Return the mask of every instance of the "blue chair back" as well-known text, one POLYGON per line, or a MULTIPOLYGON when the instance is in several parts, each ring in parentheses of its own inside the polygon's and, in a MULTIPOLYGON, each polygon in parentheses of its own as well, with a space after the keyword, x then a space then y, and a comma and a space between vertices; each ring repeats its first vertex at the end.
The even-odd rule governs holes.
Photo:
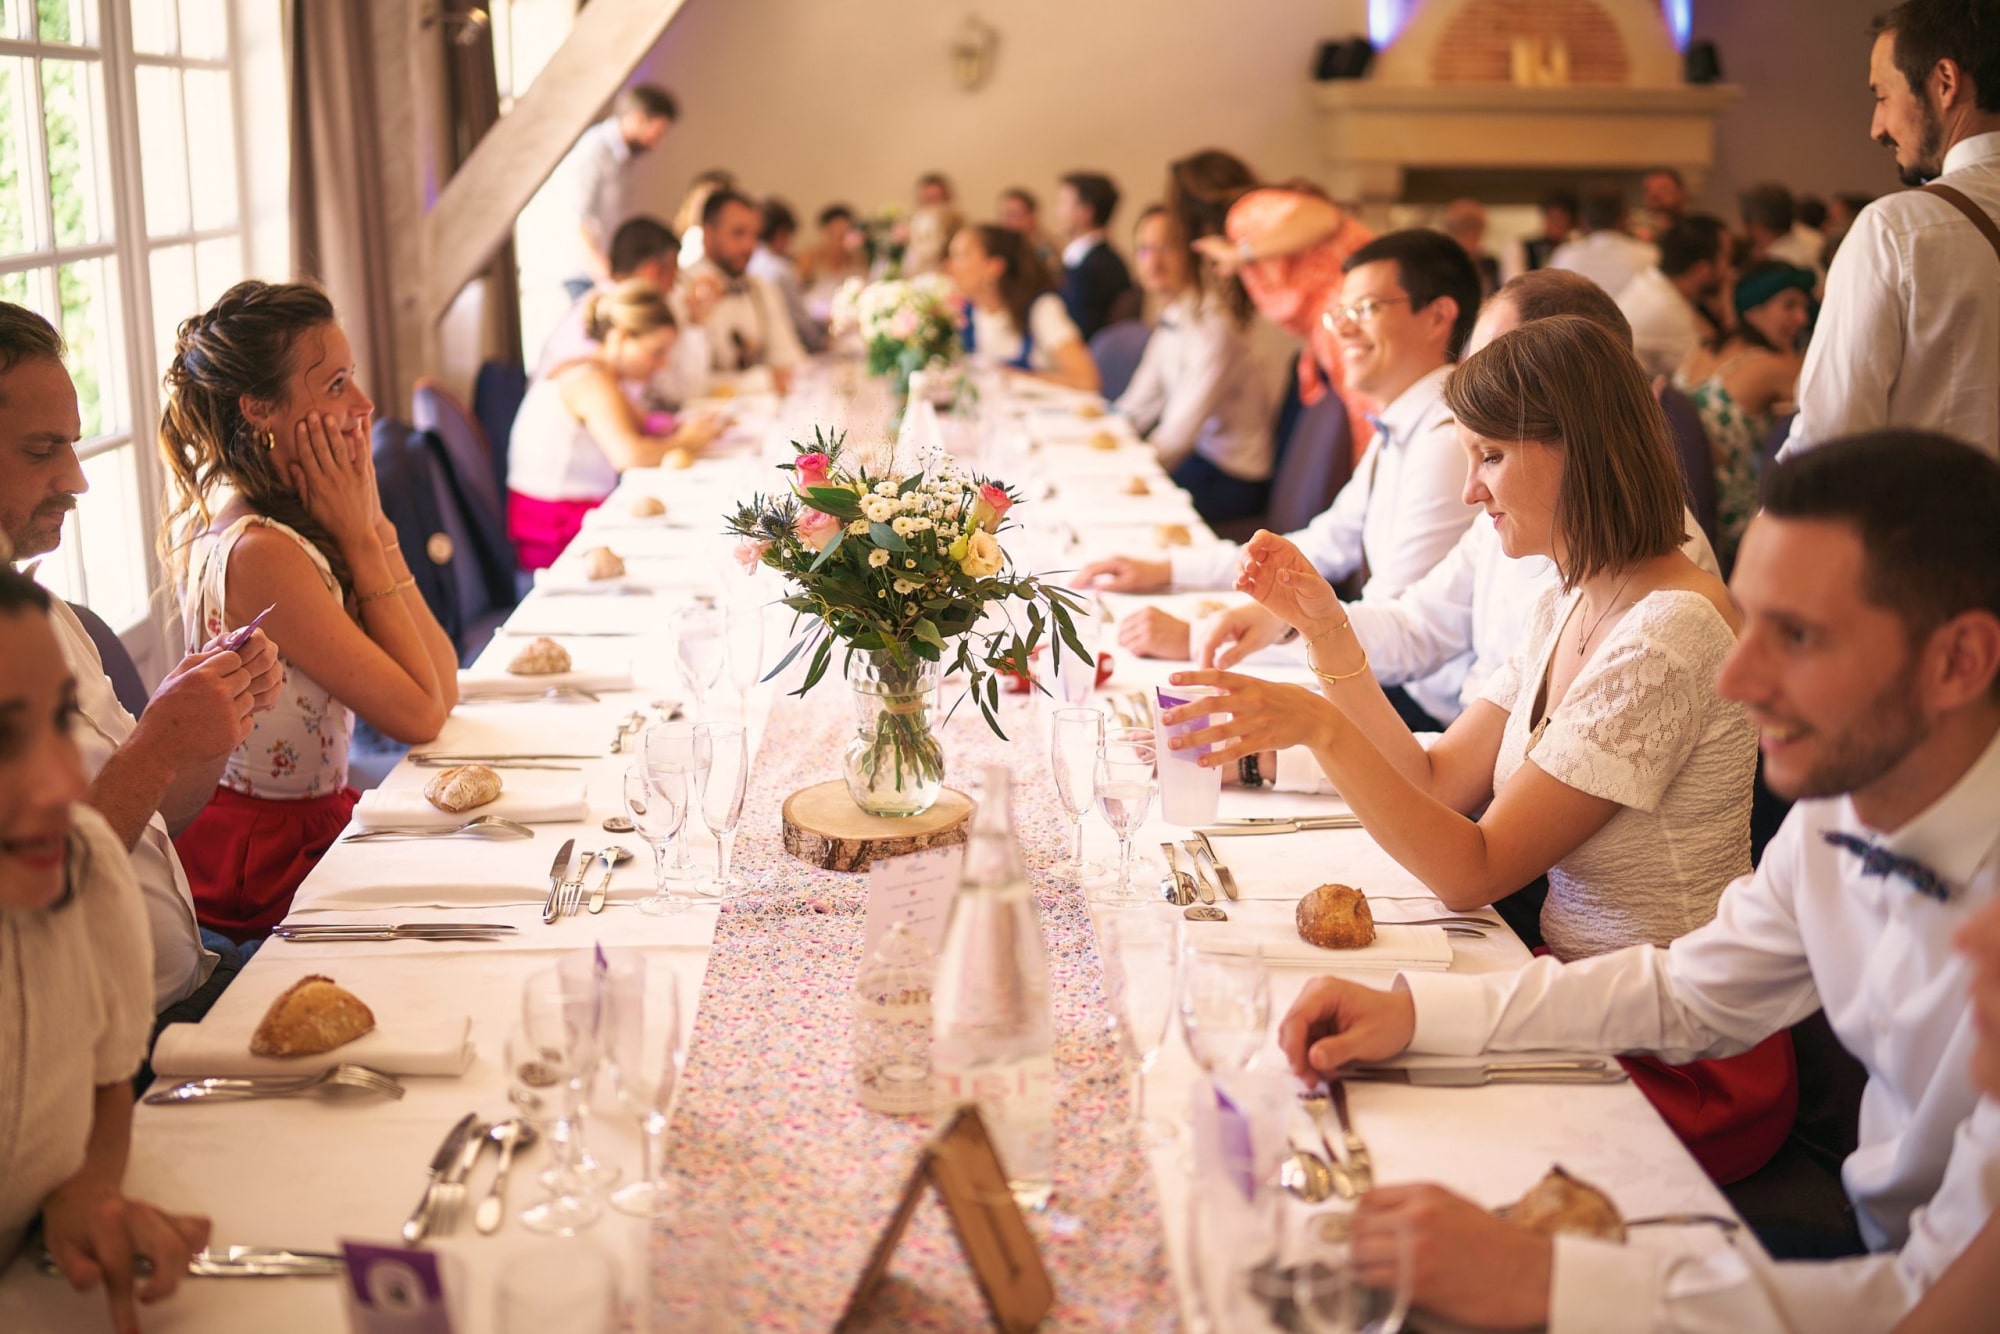
POLYGON ((107 622, 83 604, 71 602, 69 606, 78 618, 99 653, 105 671, 110 680, 119 703, 135 718, 142 714, 149 700, 149 694, 134 661, 122 640, 107 622))
POLYGON ((1670 385, 1660 389, 1659 400, 1669 426, 1681 472, 1687 504, 1712 545, 1716 543, 1717 503, 1713 450, 1697 406, 1685 394, 1670 385))
POLYGON ((1102 396, 1108 400, 1115 400, 1124 393, 1135 373, 1151 335, 1151 329, 1142 320, 1130 319, 1108 324, 1089 341, 1089 350, 1099 370, 1102 396))
POLYGON ((395 527, 411 571, 428 606, 459 649, 461 661, 471 661, 515 603, 511 551, 503 542, 495 551, 487 527, 474 517, 474 503, 468 499, 449 450, 437 435, 393 418, 375 423, 373 448, 384 513, 395 527))
POLYGON ((1300 400, 1296 374, 1289 374, 1286 396, 1278 415, 1278 430, 1270 504, 1263 526, 1279 533, 1297 531, 1328 507, 1353 473, 1354 445, 1346 407, 1340 396, 1330 390, 1316 403, 1308 406, 1300 400))
POLYGON ((512 426, 526 392, 527 376, 523 366, 513 362, 488 361, 480 367, 474 382, 473 414, 483 429, 489 448, 489 456, 498 494, 503 498, 503 514, 512 426))

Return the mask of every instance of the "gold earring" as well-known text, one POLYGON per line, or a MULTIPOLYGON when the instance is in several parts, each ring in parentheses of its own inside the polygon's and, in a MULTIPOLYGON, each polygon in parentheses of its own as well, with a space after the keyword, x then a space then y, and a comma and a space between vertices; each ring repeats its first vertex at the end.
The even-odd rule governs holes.
POLYGON ((262 433, 262 442, 267 451, 274 451, 276 443, 275 435, 274 431, 267 430, 262 433))

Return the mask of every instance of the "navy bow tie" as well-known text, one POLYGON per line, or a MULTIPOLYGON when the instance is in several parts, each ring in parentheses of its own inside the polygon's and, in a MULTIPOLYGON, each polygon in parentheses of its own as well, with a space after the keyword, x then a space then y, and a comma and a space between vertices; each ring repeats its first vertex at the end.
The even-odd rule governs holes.
POLYGON ((1371 424, 1380 439, 1386 442, 1393 441, 1392 432, 1383 417, 1375 414, 1364 414, 1364 419, 1371 424))
POLYGON ((1950 886, 1930 868, 1916 859, 1889 851, 1856 836, 1840 831, 1826 831, 1821 835, 1828 844, 1859 856, 1862 860, 1864 874, 1879 877, 1899 876, 1919 892, 1941 902, 1947 901, 1951 893, 1950 886))

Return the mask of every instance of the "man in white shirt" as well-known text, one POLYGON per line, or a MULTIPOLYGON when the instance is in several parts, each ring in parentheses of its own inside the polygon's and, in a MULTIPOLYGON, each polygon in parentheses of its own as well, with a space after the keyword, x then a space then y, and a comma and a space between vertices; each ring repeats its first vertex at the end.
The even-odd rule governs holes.
POLYGON ((822 351, 827 344, 828 328, 808 311, 797 262, 792 249, 798 230, 797 218, 790 206, 774 197, 763 202, 759 243, 746 267, 748 273, 772 286, 779 294, 801 344, 810 352, 822 351))
MULTIPOLYGON (((72 732, 92 781, 87 801, 101 813, 130 850, 153 938, 152 992, 157 1011, 185 1002, 209 982, 219 956, 204 944, 186 879, 171 842, 171 833, 189 824, 214 792, 223 763, 250 732, 252 715, 274 701, 283 681, 275 650, 259 632, 238 652, 208 650, 185 657, 165 679, 138 721, 119 704, 94 643, 73 610, 59 598, 53 600, 52 621, 78 687, 79 720, 72 732)), ((81 432, 75 387, 62 363, 62 340, 41 315, 0 302, 0 544, 7 560, 32 560, 58 548, 64 518, 88 486, 74 449, 81 432)))
POLYGON ((1727 232, 1720 220, 1705 214, 1691 214, 1676 221, 1658 237, 1659 263, 1638 275, 1617 296, 1617 305, 1631 325, 1635 353, 1650 376, 1671 378, 1684 359, 1714 326, 1703 311, 1721 294, 1729 278, 1727 232))
POLYGON ((781 296, 769 283, 748 273, 748 265, 757 247, 762 224, 762 212, 750 198, 732 189, 719 189, 710 196, 702 211, 704 258, 681 273, 683 295, 701 284, 717 284, 722 292, 700 324, 705 331, 714 371, 731 374, 760 366, 769 367, 777 391, 783 394, 792 371, 806 356, 781 296))
POLYGON ((1614 296, 1623 290, 1640 272, 1658 263, 1657 249, 1624 233, 1624 203, 1621 193, 1611 189, 1598 189, 1585 193, 1581 206, 1581 218, 1584 235, 1557 248, 1548 261, 1548 266, 1580 273, 1614 296))
MULTIPOLYGON (((2000 258, 1978 228, 1943 197, 1910 190, 1880 198, 1862 210, 1837 250, 1825 283, 1824 304, 1803 363, 1797 395, 1799 405, 1783 455, 1847 433, 1893 426, 1938 430, 2000 455, 2000 258)), ((1870 60, 1870 83, 1876 99, 1871 133, 1892 151, 1908 186, 1933 181, 1961 194, 1989 218, 2000 218, 2000 27, 1987 0, 1917 0, 1891 10, 1878 25, 1870 60)))
POLYGON ((1824 235, 1797 220, 1795 199, 1791 191, 1781 183, 1764 181, 1739 194, 1739 209, 1752 260, 1774 260, 1817 273, 1823 273, 1824 235))
POLYGON ((1540 1048, 1654 1052, 1675 1063, 1738 1052, 1818 1010, 1867 1071, 1858 1145, 1841 1173, 1868 1254, 1829 1263, 1773 1262, 1748 1243, 1658 1251, 1528 1234, 1435 1186, 1391 1187, 1364 1198, 1353 1224, 1357 1253, 1381 1255, 1399 1231, 1408 1235, 1421 1304, 1463 1324, 1576 1330, 1677 1329, 1777 1330, 1886 1329, 1919 1298, 2000 1205, 2000 1103, 1981 1099, 1967 1068, 1975 1034, 1955 932, 2000 890, 2000 548, 1991 541, 1991 517, 2000 511, 2000 464, 1944 436, 1897 430, 1844 439, 1772 468, 1731 582, 1746 623, 1717 681, 1757 722, 1767 782, 1797 803, 1755 873, 1726 888, 1713 921, 1662 949, 1645 945, 1566 964, 1544 958, 1512 974, 1403 976, 1386 992, 1324 978, 1310 983, 1280 1027, 1281 1045, 1302 1078, 1410 1050, 1459 1055, 1540 1048))
POLYGON ((621 176, 634 158, 657 147, 679 115, 678 103, 669 92, 652 84, 637 84, 621 90, 613 104, 613 114, 584 132, 550 177, 565 198, 576 223, 577 253, 564 284, 572 299, 583 296, 593 285, 611 280, 608 249, 623 208, 621 176))
POLYGON ((1272 414, 1267 377, 1260 372, 1246 326, 1222 301, 1205 296, 1195 278, 1193 257, 1164 208, 1154 206, 1141 215, 1136 228, 1134 256, 1141 287, 1162 306, 1134 376, 1115 407, 1154 448, 1164 469, 1189 493, 1201 518, 1211 524, 1263 512, 1268 502, 1272 462, 1272 414))
MULTIPOLYGON (((1369 451, 1327 511, 1290 537, 1330 582, 1364 572, 1363 599, 1393 597, 1428 572, 1459 539, 1478 511, 1463 501, 1466 461, 1441 389, 1474 324, 1479 300, 1479 277, 1461 247, 1440 233, 1415 228, 1380 236, 1347 257, 1341 303, 1328 314, 1340 339, 1348 385, 1384 404, 1369 451)), ((1203 548, 1178 548, 1163 560, 1117 557, 1088 564, 1079 571, 1078 583, 1114 591, 1151 592, 1168 587, 1227 588, 1233 583, 1238 547, 1230 542, 1203 548)), ((1143 657, 1187 658, 1190 645, 1188 624, 1150 606, 1123 619, 1120 644, 1143 657)), ((1413 726, 1435 731, 1440 723, 1415 716, 1413 726)))

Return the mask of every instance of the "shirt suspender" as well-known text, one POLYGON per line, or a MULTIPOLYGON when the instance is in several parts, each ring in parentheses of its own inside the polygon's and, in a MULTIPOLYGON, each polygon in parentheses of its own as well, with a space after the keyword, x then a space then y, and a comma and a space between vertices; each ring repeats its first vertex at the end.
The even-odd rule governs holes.
POLYGON ((1994 250, 1996 259, 2000 259, 2000 229, 1989 214, 1956 188, 1934 182, 1922 187, 1922 191, 1938 197, 1954 207, 1970 221, 1994 250))

